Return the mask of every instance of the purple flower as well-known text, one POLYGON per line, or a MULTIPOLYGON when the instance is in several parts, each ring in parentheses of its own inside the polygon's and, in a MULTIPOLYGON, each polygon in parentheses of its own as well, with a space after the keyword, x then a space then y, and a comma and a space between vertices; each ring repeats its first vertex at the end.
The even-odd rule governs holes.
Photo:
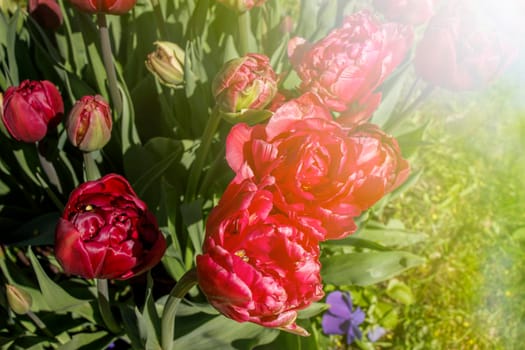
POLYGON ((371 342, 375 342, 380 339, 380 338, 386 334, 386 330, 382 327, 380 326, 376 326, 368 332, 368 338, 371 342))
POLYGON ((322 322, 322 327, 325 334, 330 334, 345 335, 347 344, 352 343, 355 338, 361 339, 362 334, 360 329, 357 327, 365 320, 365 314, 358 306, 354 311, 350 293, 346 292, 336 291, 327 295, 327 302, 330 306, 329 310, 323 315, 322 322))

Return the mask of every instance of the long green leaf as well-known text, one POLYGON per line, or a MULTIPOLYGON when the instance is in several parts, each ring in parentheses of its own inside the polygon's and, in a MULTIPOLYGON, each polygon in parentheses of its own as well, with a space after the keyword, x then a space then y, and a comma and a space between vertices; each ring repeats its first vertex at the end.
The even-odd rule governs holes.
POLYGON ((336 255, 321 259, 322 269, 322 275, 324 282, 337 285, 355 285, 364 286, 374 284, 391 278, 412 267, 422 264, 424 259, 416 255, 407 252, 399 251, 390 251, 388 252, 376 252, 354 253, 336 255))
POLYGON ((45 301, 49 307, 49 309, 56 312, 65 311, 75 311, 90 321, 95 322, 93 308, 89 302, 89 300, 84 300, 73 297, 60 286, 50 279, 43 269, 38 260, 30 248, 28 250, 28 255, 35 273, 43 296, 45 301))
POLYGON ((252 349, 258 345, 269 343, 278 335, 279 331, 262 327, 252 323, 239 323, 221 315, 216 317, 196 328, 192 331, 181 337, 175 340, 174 349, 179 349, 220 350, 231 350, 235 349, 242 350, 252 349))

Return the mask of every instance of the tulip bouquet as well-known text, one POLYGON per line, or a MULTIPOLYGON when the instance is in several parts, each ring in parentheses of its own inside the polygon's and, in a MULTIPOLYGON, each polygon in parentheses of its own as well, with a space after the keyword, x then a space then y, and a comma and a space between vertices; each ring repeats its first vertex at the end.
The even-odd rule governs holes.
POLYGON ((478 88, 495 79, 514 57, 513 46, 481 22, 472 1, 356 1, 140 0, 30 0, 26 8, 5 0, 0 13, 1 156, 0 160, 1 270, 1 344, 7 349, 255 349, 289 348, 298 342, 312 348, 324 347, 328 334, 342 334, 348 343, 362 336, 358 324, 367 323, 376 336, 360 342, 363 347, 386 331, 366 318, 365 311, 354 307, 349 293, 337 291, 324 300, 327 291, 382 283, 423 262, 424 258, 402 249, 425 238, 425 234, 411 232, 400 225, 388 203, 416 182, 421 171, 410 171, 410 159, 416 155, 427 120, 415 111, 436 88, 462 90, 478 88), (479 28, 475 35, 459 34, 468 29, 479 28))

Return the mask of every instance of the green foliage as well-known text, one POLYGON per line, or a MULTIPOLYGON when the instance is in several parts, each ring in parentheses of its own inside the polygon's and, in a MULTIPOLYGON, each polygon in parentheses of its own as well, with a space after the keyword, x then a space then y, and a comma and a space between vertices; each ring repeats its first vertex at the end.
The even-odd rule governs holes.
POLYGON ((502 83, 489 91, 472 96, 458 96, 452 99, 448 93, 437 96, 422 109, 422 113, 433 118, 424 137, 425 143, 412 167, 425 169, 418 184, 388 205, 404 223, 413 229, 426 230, 430 238, 418 245, 417 252, 429 257, 425 264, 405 274, 399 279, 412 288, 415 303, 406 308, 400 323, 391 336, 396 349, 441 349, 445 348, 466 349, 520 349, 524 329, 523 319, 525 246, 521 242, 525 193, 522 173, 525 166, 525 160, 518 150, 524 147, 524 110, 517 97, 519 91, 514 83, 502 83))
MULTIPOLYGON (((99 174, 122 173, 156 217, 168 244, 162 263, 146 275, 123 281, 111 281, 106 310, 97 303, 97 292, 93 282, 65 275, 53 255, 54 227, 72 190, 85 180, 83 154, 69 145, 63 125, 36 145, 16 143, 3 127, 0 134, 0 263, 2 284, 10 283, 31 295, 32 307, 28 315, 15 315, 7 304, 4 288, 0 288, 0 347, 7 349, 103 349, 114 343, 137 349, 305 349, 341 349, 345 345, 341 337, 322 334, 321 318, 329 306, 322 300, 299 312, 297 323, 311 334, 310 338, 227 319, 209 305, 200 290, 190 287, 174 299, 168 294, 194 266, 196 256, 202 253, 207 217, 233 175, 224 160, 226 135, 239 116, 223 115, 204 141, 215 108, 211 88, 213 78, 226 61, 240 56, 245 50, 267 54, 283 88, 293 90, 300 82, 287 57, 288 39, 298 35, 314 42, 341 23, 344 16, 363 4, 357 1, 269 1, 240 16, 211 0, 140 1, 128 14, 108 17, 118 90, 122 98, 122 111, 113 110, 114 124, 110 144, 94 155, 99 174), (185 50, 183 89, 173 90, 161 84, 145 69, 144 62, 158 40, 172 40, 185 50), (104 312, 112 313, 121 330, 108 327, 104 312), (296 22, 290 33, 281 28, 286 15, 296 22), (209 151, 199 158, 198 150, 209 140, 209 151), (163 316, 174 316, 164 324, 163 316)), ((524 158, 519 151, 525 147, 524 107, 506 103, 513 89, 497 89, 477 95, 454 96, 438 90, 422 109, 412 109, 410 92, 429 92, 414 79, 409 59, 379 89, 384 99, 371 120, 396 136, 404 156, 410 159, 412 173, 408 180, 358 219, 359 230, 349 237, 321 243, 322 276, 326 294, 334 289, 349 291, 354 301, 366 314, 362 337, 349 348, 440 349, 445 348, 518 349, 525 334, 524 314, 525 208, 524 158), (366 335, 377 326, 385 328, 388 334, 373 344, 366 335)), ((18 4, 0 0, 0 88, 1 92, 25 79, 47 79, 59 86, 67 112, 77 99, 87 94, 100 94, 115 105, 105 67, 95 16, 79 12, 66 1, 59 0, 65 23, 55 32, 42 28, 18 4)), ((271 111, 245 111, 242 121, 255 124, 269 119, 271 111)))

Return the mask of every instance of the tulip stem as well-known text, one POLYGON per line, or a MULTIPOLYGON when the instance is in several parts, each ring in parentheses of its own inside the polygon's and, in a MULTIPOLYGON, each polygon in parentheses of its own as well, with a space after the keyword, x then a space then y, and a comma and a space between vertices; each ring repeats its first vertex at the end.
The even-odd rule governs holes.
POLYGON ((87 181, 91 181, 96 180, 100 178, 100 174, 97 166, 93 157, 93 156, 92 152, 85 152, 83 155, 84 159, 85 175, 85 180, 87 181))
POLYGON ((197 276, 195 268, 186 272, 180 279, 171 291, 165 304, 161 321, 161 345, 162 350, 171 350, 173 347, 176 311, 179 304, 182 299, 193 286, 197 284, 197 276))
POLYGON ((246 55, 249 51, 249 41, 248 34, 250 30, 249 11, 246 11, 238 16, 238 29, 240 50, 239 54, 242 56, 246 55))
POLYGON ((116 74, 115 67, 113 63, 113 59, 111 46, 109 33, 107 24, 106 15, 103 13, 98 13, 97 15, 99 30, 102 54, 104 65, 106 71, 108 82, 109 91, 114 108, 118 115, 120 116, 122 112, 122 98, 118 89, 117 79, 116 74))
POLYGON ((188 203, 195 199, 197 192, 198 185, 206 158, 214 136, 220 124, 221 116, 217 108, 214 108, 204 130, 200 145, 196 152, 196 156, 194 161, 191 166, 188 181, 185 198, 185 202, 188 203))
POLYGON ((99 309, 100 312, 105 325, 106 325, 107 329, 113 333, 120 333, 121 329, 120 327, 114 318, 110 308, 109 295, 108 283, 107 279, 96 279, 97 291, 97 297, 99 309))
MULTIPOLYGON (((41 319, 35 314, 32 311, 28 310, 27 315, 33 322, 44 334, 50 338, 55 338, 54 336, 47 327, 41 319)), ((60 341, 58 336, 56 339, 60 341)))

